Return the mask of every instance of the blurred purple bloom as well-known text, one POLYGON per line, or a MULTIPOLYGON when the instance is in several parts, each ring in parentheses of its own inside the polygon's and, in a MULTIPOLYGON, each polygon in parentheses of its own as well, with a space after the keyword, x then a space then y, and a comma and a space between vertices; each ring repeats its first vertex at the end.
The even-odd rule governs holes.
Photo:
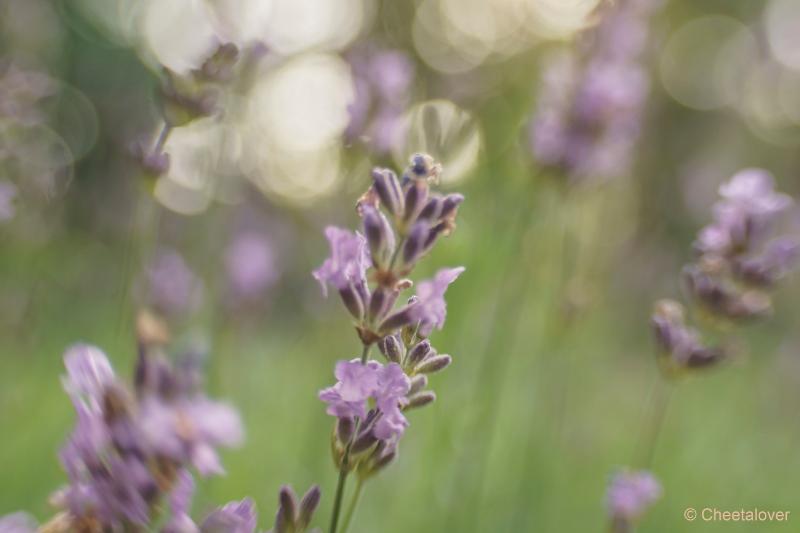
POLYGON ((378 385, 374 394, 376 404, 382 415, 376 422, 374 434, 378 439, 385 440, 401 436, 407 426, 408 422, 400 409, 401 405, 407 402, 406 397, 410 389, 410 381, 398 363, 390 363, 378 370, 378 385))
POLYGON ((354 100, 349 107, 350 119, 345 135, 351 141, 366 135, 369 146, 379 153, 389 152, 401 139, 402 116, 407 108, 409 100, 409 90, 414 78, 414 67, 409 57, 400 50, 383 50, 370 45, 364 45, 354 49, 347 57, 353 71, 355 90, 354 100))
POLYGON ((235 409, 226 404, 209 400, 200 394, 175 400, 152 397, 145 398, 140 405, 139 428, 145 443, 157 453, 173 459, 178 462, 191 464, 203 475, 220 474, 224 472, 216 451, 216 447, 232 447, 240 444, 243 439, 243 430, 239 416, 235 409))
POLYGON ((775 239, 767 243, 763 252, 759 255, 743 258, 734 263, 735 274, 747 282, 756 285, 771 286, 790 272, 795 268, 800 258, 800 243, 792 238, 785 237, 775 239))
POLYGON ((251 499, 247 498, 239 502, 231 502, 212 512, 203 522, 200 528, 201 533, 252 533, 256 530, 257 520, 254 503, 251 499))
POLYGON ((200 530, 189 515, 193 495, 195 486, 191 473, 186 470, 182 470, 178 474, 176 482, 169 496, 170 513, 170 519, 162 531, 162 533, 196 533, 200 530))
POLYGON ((530 125, 531 150, 540 163, 561 168, 574 181, 596 178, 603 179, 617 176, 628 170, 634 145, 639 135, 642 111, 649 88, 648 76, 642 64, 648 33, 648 19, 656 6, 655 2, 617 2, 603 13, 600 24, 587 32, 579 43, 579 50, 555 54, 546 63, 535 116, 530 125))
POLYGON ((19 512, 0 517, 0 533, 36 533, 38 529, 36 522, 30 515, 22 512, 19 512))
POLYGON ((171 249, 161 249, 157 253, 147 272, 147 281, 149 285, 148 295, 151 303, 160 311, 169 315, 179 315, 193 311, 200 306, 203 296, 203 286, 199 278, 193 273, 179 253, 171 249))
POLYGON ((791 198, 774 190, 774 178, 767 172, 760 169, 745 169, 733 176, 730 181, 719 186, 719 194, 723 198, 714 205, 714 221, 699 232, 695 248, 703 253, 713 253, 723 255, 750 251, 764 235, 774 222, 777 216, 792 204, 791 198))
POLYGON ((64 355, 64 362, 67 372, 67 376, 63 381, 64 386, 68 393, 74 398, 88 399, 93 406, 99 406, 106 387, 115 382, 115 376, 112 368, 105 354, 97 347, 85 344, 78 344, 69 348, 64 355))
MULTIPOLYGON (((16 212, 14 201, 17 195, 17 189, 10 181, 0 181, 0 223, 11 219, 15 216, 16 212)), ((0 153, 0 159, 3 157, 0 153)))
POLYGON ((427 337, 434 327, 441 330, 445 321, 447 308, 444 294, 451 283, 456 280, 465 269, 461 267, 444 269, 438 271, 432 280, 428 280, 418 283, 416 294, 418 300, 409 307, 412 320, 420 322, 420 334, 427 337))
POLYGON ((608 511, 612 518, 624 520, 628 522, 634 521, 643 515, 647 509, 661 497, 662 489, 660 484, 653 475, 646 471, 638 471, 636 472, 622 472, 615 475, 608 489, 607 496, 608 511))
POLYGON ((360 234, 336 227, 330 226, 325 229, 325 233, 331 247, 331 256, 323 263, 321 267, 313 272, 313 277, 320 282, 323 292, 327 297, 327 282, 339 290, 366 283, 366 271, 370 264, 370 259, 366 239, 360 234))
POLYGON ((274 252, 270 242, 261 235, 255 232, 246 232, 238 235, 228 248, 225 255, 225 265, 230 288, 236 298, 252 300, 259 297, 278 280, 278 271, 274 252))

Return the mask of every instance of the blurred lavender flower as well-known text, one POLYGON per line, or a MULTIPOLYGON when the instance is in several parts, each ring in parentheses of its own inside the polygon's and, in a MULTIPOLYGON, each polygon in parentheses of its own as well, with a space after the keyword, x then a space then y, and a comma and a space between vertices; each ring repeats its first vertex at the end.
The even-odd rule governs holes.
MULTIPOLYGON (((736 174, 719 188, 720 200, 713 207, 714 220, 699 232, 693 246, 697 254, 696 259, 683 268, 683 277, 687 291, 701 312, 699 316, 712 326, 725 325, 725 333, 730 323, 756 319, 766 316, 772 312, 772 299, 769 291, 795 267, 800 251, 800 244, 795 236, 772 236, 780 217, 792 204, 791 198, 774 190, 774 178, 762 169, 746 169, 736 174)), ((654 334, 667 370, 674 370, 707 367, 724 359, 727 353, 720 347, 709 347, 702 342, 700 331, 686 325, 683 307, 670 299, 657 302, 652 320, 654 334)))
POLYGON ((257 520, 254 502, 248 498, 238 502, 232 502, 227 504, 212 512, 203 522, 200 529, 201 533, 254 533, 256 528, 257 520))
POLYGON ((253 301, 262 298, 264 294, 277 280, 279 276, 276 258, 271 244, 265 237, 258 233, 250 231, 238 234, 226 250, 225 257, 225 267, 231 295, 236 301, 253 301))
POLYGON ((774 190, 774 179, 767 171, 760 169, 744 169, 720 186, 719 192, 721 199, 713 206, 714 221, 700 231, 694 245, 699 256, 695 262, 685 267, 684 278, 688 289, 693 298, 707 310, 719 317, 734 320, 756 318, 769 314, 772 308, 771 299, 766 290, 772 287, 795 267, 800 245, 795 237, 781 236, 776 238, 772 235, 780 217, 793 203, 790 197, 774 190))
MULTIPOLYGON (((463 267, 440 270, 433 279, 419 283, 416 295, 409 298, 407 304, 395 310, 395 305, 401 293, 414 285, 408 276, 441 236, 448 236, 455 228, 455 217, 464 197, 458 194, 440 195, 430 191, 431 182, 435 182, 443 169, 430 156, 415 153, 401 179, 390 169, 375 168, 372 173, 373 184, 358 202, 358 212, 362 219, 363 235, 334 227, 325 229, 332 255, 313 274, 325 291, 328 283, 337 288, 346 307, 354 318, 363 350, 360 359, 338 362, 335 371, 337 383, 319 392, 319 398, 327 404, 327 413, 337 418, 332 445, 333 456, 340 473, 330 531, 336 533, 345 479, 354 470, 362 482, 387 466, 398 454, 398 443, 408 424, 404 411, 429 405, 436 397, 433 392, 424 390, 428 382, 425 375, 443 370, 453 361, 449 355, 439 355, 426 338, 435 327, 442 329, 446 315, 445 290, 464 271, 463 267), (385 365, 369 359, 369 352, 375 343, 388 361, 385 365)), ((388 91, 397 84, 389 84, 381 90, 388 91)))
POLYGON ((163 248, 157 251, 147 271, 145 279, 147 301, 157 310, 167 316, 181 316, 192 312, 199 308, 202 303, 204 290, 202 281, 193 273, 183 258, 177 251, 167 248, 163 248))
POLYGON ((16 212, 14 201, 17 195, 17 189, 10 181, 0 181, 0 222, 4 222, 10 220, 15 216, 16 212))
POLYGON ((208 400, 197 388, 197 378, 184 374, 195 370, 189 365, 171 365, 149 341, 150 336, 140 330, 140 353, 136 373, 136 395, 131 395, 115 375, 107 358, 99 349, 86 345, 76 345, 67 350, 64 357, 67 374, 63 381, 77 412, 76 427, 61 451, 60 457, 71 483, 59 492, 56 499, 67 513, 70 530, 113 530, 127 523, 146 526, 151 522, 154 509, 164 497, 169 498, 172 517, 165 528, 166 532, 195 531, 188 516, 193 483, 187 468, 192 465, 202 474, 214 474, 223 472, 216 453, 216 447, 237 445, 243 437, 238 414, 228 405, 208 400))
POLYGON ((20 512, 0 517, 0 533, 35 533, 38 529, 36 522, 31 516, 25 513, 20 512))
POLYGON ((379 154, 387 153, 398 143, 402 135, 402 116, 410 102, 409 93, 414 77, 414 67, 409 57, 401 50, 381 49, 371 44, 365 44, 352 50, 347 56, 353 72, 355 88, 355 99, 349 108, 350 120, 344 136, 351 142, 360 138, 364 139, 369 147, 379 154))
POLYGON ((641 118, 649 87, 649 79, 642 61, 648 38, 649 19, 661 3, 657 0, 621 0, 610 5, 602 12, 599 24, 583 35, 577 50, 569 52, 562 51, 550 57, 546 63, 535 115, 530 124, 530 147, 537 160, 544 165, 559 168, 574 183, 590 180, 603 180, 626 173, 631 163, 632 151, 641 129, 641 118))
POLYGON ((626 533, 632 531, 634 525, 638 520, 662 495, 662 489, 660 484, 652 474, 646 471, 626 471, 618 473, 614 476, 608 488, 607 495, 607 504, 612 523, 612 532, 617 533, 626 533))

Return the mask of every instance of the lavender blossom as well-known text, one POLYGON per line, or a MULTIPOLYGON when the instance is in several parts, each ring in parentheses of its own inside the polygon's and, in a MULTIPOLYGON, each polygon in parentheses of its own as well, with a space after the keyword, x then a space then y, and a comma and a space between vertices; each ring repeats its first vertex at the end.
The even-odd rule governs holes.
POLYGON ((719 188, 720 200, 713 206, 714 221, 700 231, 693 246, 700 257, 684 269, 684 276, 689 292, 696 301, 713 314, 729 320, 743 320, 767 316, 771 311, 771 298, 767 292, 795 266, 800 243, 793 237, 781 236, 776 238, 772 236, 780 217, 792 204, 791 198, 774 190, 774 178, 762 169, 744 169, 719 188))
POLYGON ((364 139, 369 147, 379 154, 387 153, 398 143, 402 134, 402 116, 409 103, 409 90, 414 78, 414 67, 407 55, 399 50, 384 50, 368 44, 354 49, 347 57, 353 71, 355 90, 354 102, 349 106, 350 120, 345 133, 347 139, 351 142, 360 138, 364 139))
POLYGON ((464 198, 460 194, 440 195, 429 190, 443 170, 430 156, 415 153, 401 179, 389 169, 373 169, 373 183, 357 204, 366 237, 338 228, 326 228, 326 234, 331 245, 332 255, 312 275, 325 286, 328 282, 338 289, 347 308, 356 320, 356 328, 364 351, 359 359, 338 362, 335 371, 337 383, 319 392, 319 398, 327 404, 327 413, 337 418, 332 445, 333 456, 340 473, 330 531, 336 533, 345 479, 353 471, 364 481, 386 467, 397 455, 399 441, 409 424, 404 411, 430 404, 436 398, 433 392, 424 390, 428 382, 424 375, 444 370, 453 360, 449 355, 439 355, 426 338, 434 328, 443 328, 447 310, 444 295, 448 286, 464 271, 463 267, 440 270, 433 279, 418 283, 417 292, 404 307, 394 308, 400 294, 414 285, 408 276, 441 237, 453 233, 458 208, 464 198), (368 358, 372 344, 377 344, 388 363, 381 364, 368 358))
POLYGON ((243 437, 238 415, 227 405, 211 401, 189 385, 197 383, 193 377, 180 375, 188 366, 174 367, 143 343, 137 374, 136 396, 129 395, 124 386, 116 377, 105 355, 95 347, 84 345, 73 346, 64 354, 67 374, 63 384, 72 399, 78 415, 75 429, 60 453, 71 483, 60 492, 58 497, 73 524, 95 521, 110 530, 126 522, 143 526, 150 524, 152 511, 164 494, 165 488, 174 488, 169 496, 173 515, 167 530, 175 532, 193 531, 188 511, 192 488, 190 475, 185 469, 192 465, 202 474, 220 473, 222 469, 216 451, 216 447, 237 445, 243 437))
POLYGON ((631 531, 633 526, 641 517, 662 495, 662 489, 660 484, 652 474, 646 471, 633 471, 629 472, 621 472, 614 476, 608 488, 607 497, 607 505, 612 524, 612 528, 615 533, 621 533, 631 531))
POLYGON ((701 368, 710 366, 721 360, 724 356, 724 351, 719 348, 708 347, 701 342, 700 335, 696 329, 688 327, 685 323, 683 307, 679 303, 669 300, 662 300, 656 304, 655 312, 652 318, 652 324, 655 337, 665 361, 672 370, 687 368, 701 368))
POLYGON ((535 116, 530 125, 530 148, 540 163, 562 170, 572 182, 611 178, 627 172, 631 162, 633 149, 641 127, 641 117, 649 87, 649 80, 642 61, 646 47, 649 19, 660 2, 654 1, 621 0, 602 13, 600 23, 583 35, 577 51, 556 53, 547 62, 535 116))
POLYGON ((26 513, 19 512, 0 517, 0 533, 35 533, 38 529, 37 525, 34 519, 26 513))
POLYGON ((146 293, 148 300, 156 310, 168 316, 181 316, 196 310, 202 303, 204 290, 202 282, 189 267, 183 258, 177 251, 167 248, 159 249, 147 271, 145 281, 148 288, 146 293))
POLYGON ((225 252, 225 266, 228 282, 232 295, 235 299, 251 301, 259 298, 278 280, 278 270, 273 249, 269 241, 259 234, 254 232, 246 232, 238 235, 225 252))
POLYGON ((412 320, 420 322, 419 334, 424 337, 428 337, 435 326, 439 331, 443 328, 446 316, 446 303, 444 299, 444 294, 451 283, 456 280, 465 269, 461 267, 456 268, 443 269, 438 272, 432 280, 421 282, 417 288, 417 301, 410 306, 412 320))
POLYGON ((212 512, 203 522, 200 528, 201 533, 254 533, 256 529, 257 519, 254 502, 248 498, 238 502, 232 502, 227 504, 212 512))

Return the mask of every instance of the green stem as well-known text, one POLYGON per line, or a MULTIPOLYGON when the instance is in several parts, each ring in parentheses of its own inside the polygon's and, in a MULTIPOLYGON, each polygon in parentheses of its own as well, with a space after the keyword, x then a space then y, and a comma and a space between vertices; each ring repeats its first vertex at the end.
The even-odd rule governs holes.
MULTIPOLYGON (((359 420, 356 419, 353 432, 345 448, 342 458, 341 463, 334 500, 334 504, 329 529, 329 533, 336 533, 340 514, 345 487, 347 477, 349 473, 349 464, 350 454, 353 442, 359 430, 359 420)), ((370 345, 364 344, 361 357, 361 363, 365 365, 369 357, 370 345)))
POLYGON ((653 394, 651 416, 647 436, 641 441, 640 450, 640 463, 643 468, 651 468, 659 440, 663 429, 666 416, 672 395, 673 384, 668 382, 664 383, 660 378, 655 384, 653 394))
POLYGON ((341 533, 347 533, 348 530, 361 496, 364 483, 363 479, 359 478, 352 498, 346 512, 342 527, 341 533))

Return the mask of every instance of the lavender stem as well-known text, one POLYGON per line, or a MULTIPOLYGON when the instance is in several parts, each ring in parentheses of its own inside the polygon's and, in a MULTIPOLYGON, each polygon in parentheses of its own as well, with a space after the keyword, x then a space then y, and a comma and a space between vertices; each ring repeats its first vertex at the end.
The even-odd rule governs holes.
POLYGON ((159 154, 163 152, 164 146, 172 130, 172 126, 167 122, 165 122, 160 132, 153 150, 154 154, 159 154))
POLYGON ((361 495, 364 484, 364 480, 360 478, 359 479, 356 486, 355 492, 351 500, 345 515, 342 528, 341 533, 347 533, 356 509, 360 500, 361 495))

